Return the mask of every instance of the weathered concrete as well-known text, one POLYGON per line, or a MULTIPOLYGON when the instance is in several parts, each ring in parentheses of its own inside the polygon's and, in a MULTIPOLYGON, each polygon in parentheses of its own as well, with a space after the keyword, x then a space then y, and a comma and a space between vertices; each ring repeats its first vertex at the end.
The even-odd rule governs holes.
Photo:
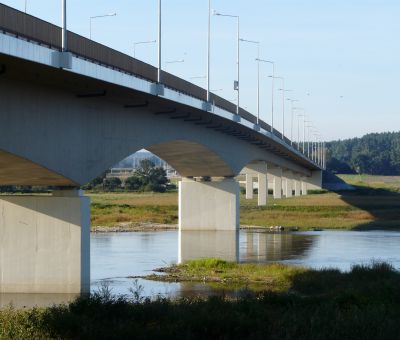
POLYGON ((179 183, 179 230, 183 231, 190 230, 227 230, 234 231, 239 229, 239 184, 232 178, 222 179, 218 181, 206 182, 195 181, 191 179, 184 178, 179 183))
POLYGON ((80 192, 76 191, 68 191, 64 192, 57 192, 52 196, 0 196, 0 293, 84 293, 89 292, 90 286, 90 200, 80 192))

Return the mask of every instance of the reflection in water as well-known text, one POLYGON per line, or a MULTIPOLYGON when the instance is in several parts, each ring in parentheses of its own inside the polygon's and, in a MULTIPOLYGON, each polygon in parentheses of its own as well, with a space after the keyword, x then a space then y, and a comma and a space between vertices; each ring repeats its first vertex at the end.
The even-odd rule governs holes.
POLYGON ((304 235, 289 233, 268 233, 264 231, 246 231, 240 248, 240 262, 260 262, 281 261, 304 257, 312 246, 315 239, 315 237, 308 235, 304 235))
POLYGON ((72 301, 80 295, 78 294, 33 294, 2 293, 0 296, 0 308, 8 307, 11 303, 12 306, 19 309, 24 308, 31 308, 35 306, 42 307, 49 306, 55 304, 60 304, 72 301))
MULTIPOLYGON (((367 232, 335 231, 286 233, 273 234, 262 230, 246 230, 239 233, 219 232, 185 232, 180 235, 177 231, 97 234, 91 234, 91 267, 92 291, 96 291, 101 283, 107 282, 114 294, 129 294, 129 288, 135 288, 135 281, 127 277, 150 274, 153 269, 194 258, 217 257, 232 261, 262 263, 274 261, 317 268, 326 267, 349 270, 352 264, 369 262, 373 259, 391 262, 396 268, 400 269, 400 232, 373 231, 367 232)), ((174 297, 221 294, 221 292, 204 284, 155 282, 139 279, 138 284, 144 286, 143 296, 153 297, 157 295, 174 297)), ((67 301, 75 296, 51 294, 0 294, 0 307, 7 305, 11 301, 18 307, 37 305, 42 306, 67 301)), ((222 294, 240 294, 240 290, 225 290, 222 294)))
POLYGON ((181 263, 189 260, 203 258, 217 258, 229 261, 237 262, 239 259, 239 232, 233 231, 181 231, 179 234, 178 262, 181 263))

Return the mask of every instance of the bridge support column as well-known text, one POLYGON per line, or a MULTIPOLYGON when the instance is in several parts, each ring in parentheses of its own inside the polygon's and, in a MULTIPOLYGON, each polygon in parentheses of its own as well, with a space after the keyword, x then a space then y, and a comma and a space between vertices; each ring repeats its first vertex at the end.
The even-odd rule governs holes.
POLYGON ((53 196, 0 196, 0 293, 88 293, 90 289, 90 202, 89 198, 83 196, 83 192, 75 190, 53 192, 53 196))
POLYGON ((302 177, 301 180, 301 195, 303 195, 303 196, 308 194, 307 191, 307 182, 305 177, 302 177))
POLYGON ((312 173, 311 177, 308 177, 308 190, 321 190, 322 188, 322 170, 315 170, 317 171, 312 171, 312 173))
POLYGON ((281 199, 282 197, 282 169, 280 168, 275 168, 271 167, 269 168, 269 172, 273 177, 273 191, 274 199, 281 199))
POLYGON ((297 197, 301 195, 301 183, 300 179, 298 175, 295 175, 294 178, 294 186, 295 196, 297 197))
POLYGON ((284 175, 285 181, 285 194, 286 198, 289 198, 293 196, 293 173, 290 171, 285 171, 284 175))
POLYGON ((181 231, 190 230, 239 230, 239 184, 232 178, 228 178, 207 182, 196 181, 192 179, 184 178, 179 183, 179 228, 181 231))
POLYGON ((265 206, 267 205, 268 191, 268 184, 267 173, 259 173, 258 176, 258 206, 265 206))
POLYGON ((253 175, 251 174, 246 174, 246 199, 253 199, 253 190, 254 192, 253 183, 253 175))

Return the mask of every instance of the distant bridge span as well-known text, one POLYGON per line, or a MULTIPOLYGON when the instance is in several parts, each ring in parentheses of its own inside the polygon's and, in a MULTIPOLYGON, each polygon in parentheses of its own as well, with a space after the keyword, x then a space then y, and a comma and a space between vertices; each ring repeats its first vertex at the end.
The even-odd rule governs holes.
POLYGON ((69 48, 67 53, 60 53, 61 37, 60 28, 0 4, 0 124, 3 128, 0 137, 0 185, 43 185, 61 187, 52 197, 4 197, 0 202, 0 208, 3 213, 0 222, 1 245, 4 255, 0 259, 0 267, 3 272, 0 291, 68 292, 88 289, 89 272, 88 251, 89 206, 88 199, 72 189, 86 183, 134 152, 145 148, 168 162, 184 177, 179 187, 179 222, 181 230, 204 229, 236 230, 239 225, 239 186, 234 177, 241 173, 246 174, 246 198, 253 196, 253 176, 258 178, 258 205, 266 205, 269 186, 277 197, 307 194, 307 189, 321 188, 321 173, 324 162, 323 152, 319 149, 314 161, 304 155, 276 130, 272 132, 269 125, 242 109, 237 116, 235 105, 213 94, 210 103, 206 101, 206 90, 163 71, 161 83, 157 83, 157 69, 114 50, 72 33, 68 33, 69 48), (208 183, 193 178, 206 176, 214 179, 208 183), (45 270, 53 273, 47 281, 43 279, 45 270), (48 267, 48 257, 57 259, 48 267), (16 253, 22 254, 20 258, 12 260, 16 253), (44 247, 42 252, 38 250, 38 243, 44 247), (32 271, 26 274, 28 263, 32 271))

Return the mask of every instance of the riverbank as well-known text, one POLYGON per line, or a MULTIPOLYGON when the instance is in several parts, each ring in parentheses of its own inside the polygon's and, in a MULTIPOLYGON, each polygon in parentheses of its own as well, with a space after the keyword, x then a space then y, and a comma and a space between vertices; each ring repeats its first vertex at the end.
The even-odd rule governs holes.
MULTIPOLYGON (((241 226, 253 226, 257 228, 268 228, 272 226, 282 226, 286 228, 298 228, 302 230, 311 230, 315 228, 327 229, 386 230, 400 230, 400 177, 343 175, 342 178, 348 183, 354 186, 356 190, 349 192, 336 193, 332 192, 316 192, 307 196, 276 200, 269 197, 268 207, 258 207, 256 199, 246 200, 242 194, 240 200, 241 226)), ((156 225, 178 225, 178 193, 166 193, 162 194, 150 193, 88 193, 92 200, 92 221, 93 230, 106 230, 109 226, 113 230, 130 231, 126 225, 135 226, 132 230, 145 231, 147 226, 151 230, 157 229, 156 225), (100 229, 96 226, 104 226, 100 229)))
MULTIPOLYGON (((253 292, 244 288, 236 298, 221 297, 197 298, 175 300, 158 298, 152 301, 141 297, 139 287, 129 296, 113 296, 109 290, 105 289, 89 298, 79 299, 71 303, 47 308, 38 308, 27 310, 16 310, 12 308, 0 310, 0 339, 117 339, 136 338, 157 339, 161 338, 186 339, 266 339, 397 339, 400 332, 400 273, 387 264, 376 263, 366 266, 356 266, 348 273, 342 273, 337 270, 323 270, 295 269, 285 266, 275 267, 261 277, 265 288, 262 292, 253 292), (274 274, 275 289, 268 289, 270 282, 266 279, 274 274)), ((214 276, 232 275, 239 270, 236 265, 216 260, 189 265, 189 270, 197 275, 206 274, 212 271, 214 276)), ((260 274, 262 270, 255 270, 260 274)))

